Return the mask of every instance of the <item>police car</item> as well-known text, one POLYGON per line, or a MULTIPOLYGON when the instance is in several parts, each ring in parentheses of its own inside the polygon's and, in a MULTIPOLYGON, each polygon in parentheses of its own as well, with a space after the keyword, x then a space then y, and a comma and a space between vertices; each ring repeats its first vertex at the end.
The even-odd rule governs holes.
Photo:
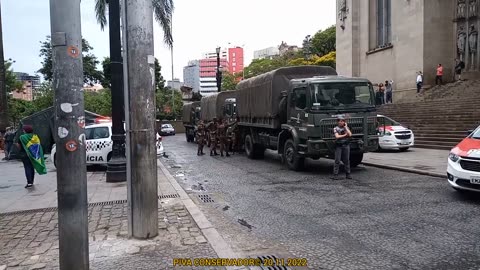
POLYGON ((463 190, 480 192, 480 126, 473 130, 468 131, 469 135, 451 150, 448 158, 447 173, 448 183, 455 189, 460 191, 463 190))
POLYGON ((379 149, 397 149, 400 151, 405 151, 414 146, 414 135, 412 131, 394 120, 388 117, 381 115, 377 115, 378 122, 379 126, 378 129, 379 135, 379 149))
MULTIPOLYGON (((111 159, 112 153, 112 148, 113 142, 111 138, 112 132, 112 125, 111 121, 106 123, 96 124, 90 125, 85 127, 86 160, 87 165, 105 165, 111 159)), ((163 147, 162 138, 157 134, 157 140, 156 145, 157 151, 157 155, 161 155, 164 151, 163 147)), ((56 167, 56 145, 53 145, 50 157, 56 167)))

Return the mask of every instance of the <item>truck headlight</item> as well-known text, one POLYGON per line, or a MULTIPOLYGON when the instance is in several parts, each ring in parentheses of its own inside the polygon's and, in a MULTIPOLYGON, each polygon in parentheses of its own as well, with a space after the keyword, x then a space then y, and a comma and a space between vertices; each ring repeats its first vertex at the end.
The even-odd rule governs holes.
POLYGON ((460 157, 457 155, 453 153, 450 153, 449 155, 449 159, 454 162, 457 162, 458 161, 460 157))

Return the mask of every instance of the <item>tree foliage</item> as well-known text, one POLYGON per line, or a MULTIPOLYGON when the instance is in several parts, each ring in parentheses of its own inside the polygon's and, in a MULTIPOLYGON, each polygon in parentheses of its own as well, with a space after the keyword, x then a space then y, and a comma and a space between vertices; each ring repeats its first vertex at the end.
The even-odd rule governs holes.
POLYGON ((157 119, 162 120, 173 120, 176 118, 181 118, 183 106, 182 96, 181 92, 176 90, 173 92, 171 88, 167 87, 167 88, 157 91, 156 96, 157 119), (174 102, 173 106, 174 110, 172 112, 172 91, 174 94, 174 102))
POLYGON ((6 75, 5 79, 6 79, 5 83, 6 93, 9 93, 15 90, 19 90, 23 88, 23 83, 17 80, 17 78, 12 68, 12 62, 10 61, 5 61, 5 67, 6 75))
POLYGON ((155 88, 156 92, 165 88, 165 81, 162 75, 161 74, 161 67, 157 58, 155 58, 155 88))
POLYGON ((105 57, 101 64, 102 64, 103 73, 103 77, 101 83, 104 88, 111 88, 111 70, 110 66, 111 62, 110 57, 105 57))
POLYGON ((320 57, 325 55, 333 51, 336 51, 336 26, 334 25, 322 31, 323 30, 321 30, 316 33, 311 40, 311 51, 320 57))
POLYGON ((85 110, 98 114, 105 116, 111 116, 111 90, 109 89, 103 89, 97 92, 85 92, 84 94, 85 110))
MULTIPOLYGON (((90 52, 94 48, 84 39, 82 39, 82 49, 83 65, 84 81, 85 83, 94 84, 102 82, 103 78, 103 73, 96 69, 99 62, 97 58, 94 54, 90 52)), ((45 80, 50 81, 53 79, 53 54, 52 49, 51 40, 50 36, 47 36, 46 41, 40 42, 41 44, 40 54, 39 56, 43 58, 42 63, 42 68, 37 71, 42 74, 45 80)))
POLYGON ((242 73, 237 73, 233 74, 228 72, 224 72, 222 75, 222 91, 230 91, 235 90, 236 86, 238 83, 242 78, 242 73))

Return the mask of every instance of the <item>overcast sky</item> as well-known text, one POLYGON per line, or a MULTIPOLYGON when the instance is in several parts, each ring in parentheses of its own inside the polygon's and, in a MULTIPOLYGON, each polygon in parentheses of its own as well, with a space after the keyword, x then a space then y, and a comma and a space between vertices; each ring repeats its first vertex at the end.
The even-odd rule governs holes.
MULTIPOLYGON (((335 24, 336 13, 334 0, 297 0, 293 2, 289 1, 267 0, 174 0, 175 8, 173 20, 174 50, 174 77, 182 79, 183 75, 183 68, 189 60, 200 59, 203 52, 214 51, 217 46, 225 47, 229 45, 244 46, 246 65, 253 59, 253 51, 277 45, 284 41, 292 45, 300 45, 305 36, 335 24)), ((13 65, 15 71, 27 72, 32 74, 41 67, 41 60, 39 56, 40 44, 50 32, 49 5, 49 0, 1 0, 1 6, 3 29, 4 53, 6 59, 11 58, 17 62, 13 65)), ((102 32, 96 21, 94 13, 95 0, 82 0, 82 34, 94 48, 94 54, 101 60, 109 54, 108 28, 102 32)), ((163 33, 157 23, 154 23, 155 37, 155 55, 159 60, 162 67, 162 74, 166 80, 171 80, 171 58, 169 49, 163 44, 163 33)))

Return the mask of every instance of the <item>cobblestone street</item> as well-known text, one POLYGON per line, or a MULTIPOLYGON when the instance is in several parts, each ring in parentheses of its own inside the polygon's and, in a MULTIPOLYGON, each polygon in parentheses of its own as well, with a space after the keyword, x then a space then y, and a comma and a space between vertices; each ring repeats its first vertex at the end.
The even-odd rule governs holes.
POLYGON ((280 162, 277 155, 269 152, 263 160, 250 160, 244 155, 236 155, 228 158, 204 156, 196 156, 196 145, 186 142, 184 136, 166 137, 164 143, 169 155, 168 159, 162 159, 163 163, 233 248, 249 256, 270 254, 285 257, 307 258, 310 269, 478 269, 480 264, 480 228, 476 226, 480 221, 480 200, 477 194, 461 194, 450 188, 445 179, 363 166, 353 169, 354 180, 331 181, 330 177, 332 162, 328 160, 310 161, 305 172, 289 172, 280 162))
MULTIPOLYGON (((173 258, 209 257, 213 258, 217 257, 215 253, 183 205, 175 203, 175 199, 170 199, 166 207, 164 201, 159 207, 159 235, 152 240, 142 241, 127 239, 127 204, 123 202, 100 203, 89 207, 89 239, 90 265, 91 269, 173 269, 173 258)), ((0 244, 2 248, 0 252, 0 269, 58 269, 58 258, 59 254, 58 241, 57 215, 54 209, 25 211, 24 213, 0 214, 0 244)))

